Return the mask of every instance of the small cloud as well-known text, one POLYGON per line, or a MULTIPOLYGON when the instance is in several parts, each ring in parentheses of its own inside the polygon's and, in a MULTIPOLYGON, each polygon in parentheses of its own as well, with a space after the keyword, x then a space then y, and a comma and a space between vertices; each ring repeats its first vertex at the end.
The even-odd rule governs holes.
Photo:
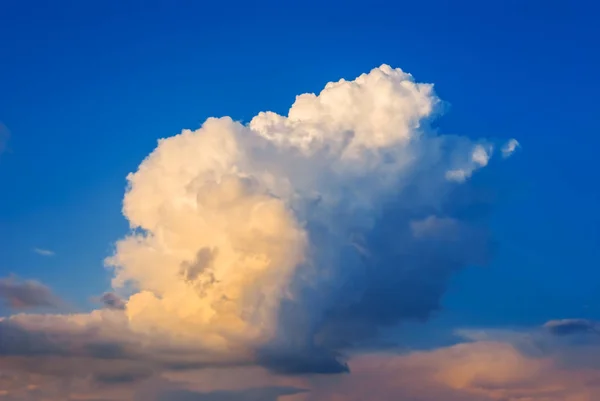
POLYGON ((507 158, 511 156, 517 148, 521 147, 520 146, 519 142, 515 139, 513 138, 506 142, 504 146, 503 146, 501 150, 503 158, 507 158))
POLYGON ((492 145, 487 145, 477 144, 473 149, 470 155, 469 159, 465 160, 459 168, 456 168, 446 171, 445 177, 448 181, 452 181, 462 183, 469 179, 475 171, 488 165, 489 161, 492 157, 493 149, 492 145))
POLYGON ((491 156, 491 152, 492 150, 491 148, 487 149, 481 145, 477 145, 474 149, 471 157, 473 162, 477 164, 482 167, 486 166, 488 163, 491 156))
POLYGON ((40 255, 45 256, 54 256, 55 254, 55 252, 51 250, 40 248, 34 248, 33 251, 34 252, 40 255))
POLYGON ((13 277, 0 278, 0 299, 3 299, 11 308, 18 309, 23 309, 37 307, 58 307, 61 303, 59 298, 54 295, 48 287, 36 281, 31 280, 21 281, 13 277))

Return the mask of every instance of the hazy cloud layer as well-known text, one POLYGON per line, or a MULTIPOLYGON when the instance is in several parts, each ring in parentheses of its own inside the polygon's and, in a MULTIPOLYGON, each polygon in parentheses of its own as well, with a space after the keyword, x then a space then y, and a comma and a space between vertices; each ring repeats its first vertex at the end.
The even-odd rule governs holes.
POLYGON ((12 400, 40 400, 91 399, 159 401, 216 400, 231 401, 254 400, 311 401, 361 401, 367 399, 384 400, 457 401, 594 401, 600 397, 600 340, 593 343, 572 343, 563 336, 557 337, 543 328, 518 331, 481 330, 471 333, 473 337, 483 338, 427 351, 362 353, 354 354, 349 361, 352 374, 332 376, 328 375, 281 376, 256 366, 173 371, 169 373, 142 375, 134 380, 127 380, 126 369, 119 360, 111 360, 103 367, 96 365, 96 371, 102 369, 108 379, 111 366, 114 372, 111 380, 99 380, 90 375, 89 361, 66 369, 58 359, 48 364, 46 373, 31 365, 19 365, 18 359, 0 358, 0 383, 12 400))

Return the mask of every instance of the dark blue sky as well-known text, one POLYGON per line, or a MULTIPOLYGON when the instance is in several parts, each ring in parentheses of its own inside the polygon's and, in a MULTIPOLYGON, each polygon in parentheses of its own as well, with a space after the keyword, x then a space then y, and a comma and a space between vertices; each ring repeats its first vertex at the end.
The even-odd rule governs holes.
POLYGON ((7 151, 0 156, 0 277, 12 273, 41 280, 71 302, 86 308, 90 296, 108 289, 110 276, 101 263, 128 228, 120 212, 126 177, 156 145, 156 139, 178 133, 183 128, 197 128, 206 117, 228 115, 245 122, 263 109, 285 113, 297 94, 318 91, 327 81, 354 77, 384 63, 412 73, 418 82, 433 82, 440 97, 451 105, 437 123, 442 132, 473 137, 518 138, 523 151, 503 167, 501 175, 492 167, 480 179, 494 179, 499 196, 493 222, 496 252, 490 267, 466 270, 455 278, 445 299, 445 317, 460 325, 523 325, 564 317, 600 318, 600 183, 598 119, 600 82, 600 30, 597 23, 600 7, 591 1, 401 2, 217 2, 207 5, 200 1, 45 1, 5 0, 0 3, 0 120, 12 132, 7 151), (48 258, 32 252, 32 248, 48 248, 57 254, 48 258))

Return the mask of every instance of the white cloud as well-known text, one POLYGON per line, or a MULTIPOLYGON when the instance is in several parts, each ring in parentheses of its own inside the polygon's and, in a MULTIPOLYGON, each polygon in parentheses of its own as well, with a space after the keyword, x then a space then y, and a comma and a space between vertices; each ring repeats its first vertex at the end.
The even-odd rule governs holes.
POLYGON ((470 156, 463 161, 458 163, 461 167, 446 171, 445 177, 450 181, 463 182, 470 178, 475 171, 486 166, 492 156, 493 148, 491 145, 486 145, 478 144, 473 147, 470 156))
POLYGON ((47 249, 39 248, 34 248, 33 251, 34 252, 40 255, 45 256, 54 256, 55 254, 55 252, 51 250, 47 249))
POLYGON ((482 167, 484 167, 487 165, 491 155, 492 148, 490 146, 487 150, 484 146, 480 145, 476 145, 474 149, 472 154, 472 158, 473 162, 482 167))
POLYGON ((511 156, 517 148, 521 147, 520 146, 519 142, 515 139, 511 139, 505 143, 501 149, 503 158, 507 158, 511 156))

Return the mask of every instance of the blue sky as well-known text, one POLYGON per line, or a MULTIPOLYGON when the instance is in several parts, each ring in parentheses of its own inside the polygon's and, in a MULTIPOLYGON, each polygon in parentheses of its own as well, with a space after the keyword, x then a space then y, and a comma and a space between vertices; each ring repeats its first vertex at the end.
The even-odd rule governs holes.
POLYGON ((136 1, 4 1, 0 6, 0 120, 11 133, 6 150, 0 156, 0 277, 13 274, 45 283, 77 309, 86 310, 93 306, 89 298, 109 290, 111 274, 103 266, 103 259, 111 254, 115 241, 127 233, 128 224, 120 211, 127 177, 156 146, 157 139, 177 134, 183 128, 197 129, 208 116, 227 116, 246 122, 260 111, 269 110, 285 114, 297 94, 319 91, 326 82, 353 78, 384 63, 411 73, 418 82, 434 83, 436 92, 449 106, 435 124, 440 132, 476 138, 518 139, 523 148, 508 163, 493 164, 472 183, 493 182, 495 202, 491 223, 495 253, 488 267, 464 269, 453 278, 444 298, 440 321, 451 326, 530 326, 561 318, 600 319, 600 182, 598 121, 600 56, 597 50, 600 33, 596 20, 600 7, 591 1, 534 1, 390 2, 248 2, 136 1), (52 250, 54 256, 40 255, 33 248, 52 250))

